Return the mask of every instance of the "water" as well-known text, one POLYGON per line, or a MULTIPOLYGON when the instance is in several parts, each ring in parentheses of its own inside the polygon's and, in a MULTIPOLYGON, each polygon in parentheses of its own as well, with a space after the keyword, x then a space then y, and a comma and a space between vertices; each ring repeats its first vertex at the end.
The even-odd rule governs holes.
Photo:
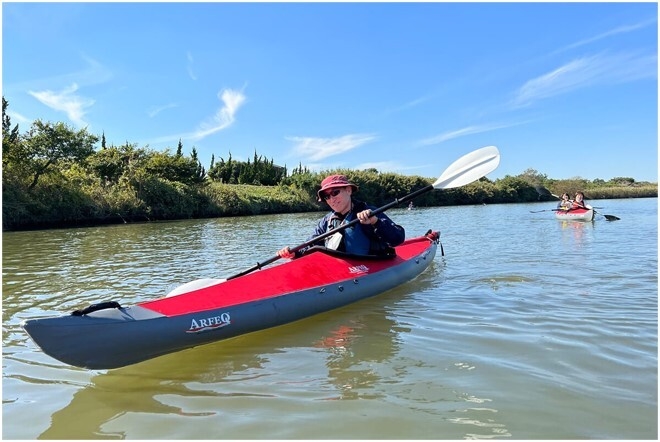
POLYGON ((551 203, 388 210, 412 237, 431 229, 440 230, 445 256, 438 254, 432 266, 415 281, 373 298, 295 323, 188 350, 116 370, 92 371, 65 365, 43 354, 19 327, 21 320, 68 312, 106 299, 128 304, 164 295, 179 284, 200 278, 219 278, 233 275, 273 256, 279 247, 303 243, 321 213, 187 221, 3 234, 3 439, 505 439, 657 439, 658 241, 657 199, 594 200, 600 212, 622 218, 612 223, 597 215, 594 223, 556 221, 551 212, 531 214, 531 210, 552 209, 551 203))

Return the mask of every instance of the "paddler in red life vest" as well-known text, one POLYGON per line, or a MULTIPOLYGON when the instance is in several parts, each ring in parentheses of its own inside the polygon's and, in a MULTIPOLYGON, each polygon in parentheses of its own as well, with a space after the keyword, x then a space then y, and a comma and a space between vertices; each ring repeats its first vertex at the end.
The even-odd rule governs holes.
POLYGON ((588 209, 584 201, 584 196, 583 192, 579 191, 578 191, 575 196, 575 200, 574 200, 572 205, 572 209, 580 209, 578 208, 584 209, 588 209))
MULTIPOLYGON (((323 245, 327 248, 357 255, 372 255, 393 254, 393 247, 403 243, 405 239, 405 232, 404 228, 396 224, 384 213, 380 213, 374 216, 370 212, 376 208, 353 198, 353 194, 359 190, 358 186, 350 182, 345 175, 332 175, 327 177, 322 181, 320 189, 317 193, 318 201, 325 201, 332 210, 319 221, 312 235, 308 241, 354 219, 358 219, 359 223, 335 233, 327 238, 320 240, 318 245, 323 245)), ((278 256, 290 259, 301 256, 306 249, 302 249, 293 254, 287 246, 278 251, 278 256)))

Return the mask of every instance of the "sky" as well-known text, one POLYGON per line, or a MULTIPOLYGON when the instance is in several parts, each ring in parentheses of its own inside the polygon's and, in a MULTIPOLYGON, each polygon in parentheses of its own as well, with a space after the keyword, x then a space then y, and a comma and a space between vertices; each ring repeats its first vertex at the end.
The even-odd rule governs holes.
POLYGON ((186 156, 195 148, 202 165, 208 169, 212 157, 245 161, 257 155, 291 169, 300 165, 319 172, 337 168, 368 169, 434 178, 459 157, 484 146, 497 145, 501 156, 499 168, 487 176, 494 180, 533 169, 551 179, 632 177, 637 181, 658 182, 658 4, 654 2, 620 3, 369 3, 173 3, 41 3, 2 2, 2 94, 9 103, 8 114, 23 134, 35 120, 59 122, 106 138, 106 145, 134 144, 156 150, 176 150, 180 139, 186 156))

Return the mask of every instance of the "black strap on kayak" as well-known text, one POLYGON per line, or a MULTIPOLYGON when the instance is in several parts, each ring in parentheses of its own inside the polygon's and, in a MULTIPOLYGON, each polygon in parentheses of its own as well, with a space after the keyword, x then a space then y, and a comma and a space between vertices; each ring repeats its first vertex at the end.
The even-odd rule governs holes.
POLYGON ((71 313, 72 316, 81 316, 100 310, 114 308, 118 309, 122 307, 118 302, 114 301, 107 301, 96 304, 93 304, 89 306, 82 310, 76 310, 71 313))

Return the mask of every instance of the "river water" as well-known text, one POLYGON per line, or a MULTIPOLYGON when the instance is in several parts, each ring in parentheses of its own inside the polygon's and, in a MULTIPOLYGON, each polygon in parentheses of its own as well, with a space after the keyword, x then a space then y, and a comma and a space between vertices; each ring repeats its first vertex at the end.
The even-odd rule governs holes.
POLYGON ((552 212, 530 213, 554 207, 548 203, 407 209, 392 209, 387 213, 406 228, 408 237, 420 235, 430 228, 440 231, 445 255, 438 254, 430 268, 413 281, 376 297, 294 323, 191 349, 119 369, 94 371, 67 366, 43 354, 19 326, 24 319, 63 314, 103 300, 118 300, 122 305, 162 296, 180 284, 199 278, 219 278, 233 275, 271 257, 281 246, 304 243, 321 213, 211 219, 59 230, 3 233, 2 435, 4 439, 658 439, 658 229, 657 198, 591 201, 601 213, 619 216, 619 221, 608 222, 599 214, 594 222, 556 221, 552 212))

